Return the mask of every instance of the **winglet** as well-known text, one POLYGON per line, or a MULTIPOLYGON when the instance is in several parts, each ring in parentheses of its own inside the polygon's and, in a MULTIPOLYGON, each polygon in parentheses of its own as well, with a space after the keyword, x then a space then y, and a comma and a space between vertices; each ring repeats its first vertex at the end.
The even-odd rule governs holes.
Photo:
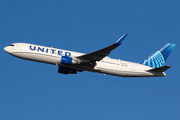
POLYGON ((117 40, 114 45, 120 45, 124 39, 125 39, 128 34, 125 34, 117 40))

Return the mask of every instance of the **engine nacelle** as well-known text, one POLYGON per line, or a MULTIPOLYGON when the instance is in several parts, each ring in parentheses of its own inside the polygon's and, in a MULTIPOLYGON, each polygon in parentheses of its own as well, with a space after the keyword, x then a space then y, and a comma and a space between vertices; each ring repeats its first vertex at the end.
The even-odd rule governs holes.
POLYGON ((66 67, 60 66, 59 65, 58 72, 58 73, 67 74, 77 74, 77 70, 71 69, 66 67))
POLYGON ((78 63, 74 60, 72 60, 74 59, 68 56, 62 56, 61 60, 61 64, 71 65, 72 64, 76 64, 78 63))

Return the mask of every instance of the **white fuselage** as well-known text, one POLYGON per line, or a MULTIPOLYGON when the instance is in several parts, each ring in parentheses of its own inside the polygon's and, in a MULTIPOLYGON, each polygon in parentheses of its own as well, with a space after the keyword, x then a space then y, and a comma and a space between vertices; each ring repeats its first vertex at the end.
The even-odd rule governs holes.
POLYGON ((68 56, 74 58, 78 56, 85 55, 82 53, 76 52, 48 47, 37 45, 25 43, 14 43, 13 46, 8 46, 3 49, 10 54, 19 58, 35 61, 40 62, 66 67, 80 71, 85 71, 83 70, 100 73, 107 74, 124 77, 146 77, 161 76, 165 76, 167 75, 163 72, 164 73, 151 73, 146 71, 153 68, 140 64, 131 62, 120 60, 114 59, 107 57, 106 57, 101 60, 97 62, 94 68, 86 66, 83 66, 79 64, 70 64, 72 65, 61 64, 61 60, 62 56, 68 56))

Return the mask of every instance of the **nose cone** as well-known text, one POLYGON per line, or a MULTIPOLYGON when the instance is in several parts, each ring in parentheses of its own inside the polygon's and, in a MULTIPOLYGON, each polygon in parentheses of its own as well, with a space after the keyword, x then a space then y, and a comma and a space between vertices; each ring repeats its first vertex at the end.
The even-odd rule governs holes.
POLYGON ((4 52, 5 51, 8 53, 10 53, 10 48, 11 47, 7 46, 4 48, 4 52))

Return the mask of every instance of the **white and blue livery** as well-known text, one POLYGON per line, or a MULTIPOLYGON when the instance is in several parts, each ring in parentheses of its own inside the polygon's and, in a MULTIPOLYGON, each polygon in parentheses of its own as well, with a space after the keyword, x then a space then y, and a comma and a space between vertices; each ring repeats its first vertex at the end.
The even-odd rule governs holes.
POLYGON ((169 43, 146 59, 139 63, 135 63, 121 60, 113 59, 109 57, 106 56, 110 54, 110 52, 120 45, 121 45, 127 34, 125 34, 120 38, 113 44, 107 47, 91 53, 86 54, 77 52, 60 49, 59 49, 32 44, 24 43, 14 43, 10 45, 5 47, 4 50, 8 53, 16 57, 28 60, 46 63, 56 65, 59 67, 58 70, 59 73, 68 74, 75 74, 78 72, 87 71, 106 74, 124 77, 147 77, 166 76, 166 75, 165 71, 172 66, 164 66, 165 63, 168 57, 175 46, 175 44, 169 43))

